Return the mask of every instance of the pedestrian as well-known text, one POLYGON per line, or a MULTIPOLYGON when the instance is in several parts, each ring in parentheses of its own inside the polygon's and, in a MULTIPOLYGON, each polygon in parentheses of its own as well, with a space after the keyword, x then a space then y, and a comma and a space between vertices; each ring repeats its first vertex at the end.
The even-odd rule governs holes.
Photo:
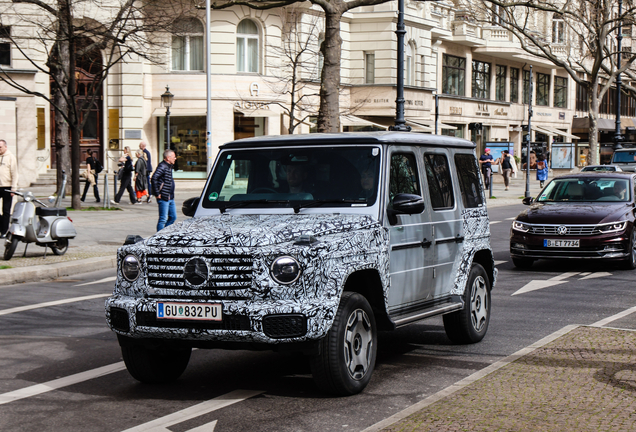
POLYGON ((510 177, 513 172, 513 162, 510 162, 512 158, 507 150, 503 150, 502 155, 496 163, 501 167, 504 180, 505 190, 509 190, 510 177))
POLYGON ((544 154, 540 154, 537 156, 536 169, 537 169, 536 174, 536 179, 540 181, 540 187, 543 188, 544 184, 548 177, 548 168, 546 159, 544 154))
POLYGON ((0 236, 5 237, 9 228, 9 224, 10 220, 13 194, 11 190, 16 190, 18 186, 18 172, 17 161, 15 157, 9 150, 5 140, 0 139, 0 198, 2 201, 2 215, 0 219, 0 236))
POLYGON ((146 202, 149 203, 152 201, 151 175, 153 170, 152 163, 151 154, 147 147, 146 143, 143 140, 139 145, 139 149, 143 151, 147 166, 147 184, 148 196, 146 202))
POLYGON ((492 169, 492 164, 494 160, 490 153, 491 152, 491 148, 485 148, 484 153, 480 158, 479 162, 481 166, 482 171, 484 178, 484 184, 486 189, 490 189, 490 184, 492 169))
POLYGON ((163 160, 157 167, 152 177, 151 182, 153 189, 153 195, 156 197, 159 210, 159 218, 157 226, 157 231, 159 231, 175 222, 177 217, 174 199, 175 187, 172 172, 176 158, 175 152, 169 149, 164 151, 163 156, 163 160))
POLYGON ((148 195, 147 168, 147 163, 144 157, 144 154, 142 150, 137 150, 136 153, 137 160, 135 164, 135 169, 134 180, 137 202, 138 203, 142 203, 142 197, 146 196, 148 195))
POLYGON ((131 183, 132 181, 132 175, 134 170, 132 160, 130 147, 126 146, 124 149, 124 155, 119 160, 120 169, 118 174, 118 178, 120 181, 120 188, 114 200, 111 200, 111 204, 118 205, 125 190, 128 191, 131 205, 137 203, 136 195, 131 183))
POLYGON ((103 168, 101 164, 93 155, 93 150, 88 148, 87 153, 88 157, 86 159, 87 168, 86 175, 87 180, 85 186, 81 200, 84 203, 88 190, 91 185, 93 188, 94 196, 98 204, 100 201, 98 185, 98 180, 99 174, 103 168))

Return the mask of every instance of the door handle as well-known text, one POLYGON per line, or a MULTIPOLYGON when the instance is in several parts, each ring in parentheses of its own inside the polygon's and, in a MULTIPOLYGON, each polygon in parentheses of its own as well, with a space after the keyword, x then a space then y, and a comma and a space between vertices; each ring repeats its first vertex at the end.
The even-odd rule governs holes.
POLYGON ((433 243, 425 238, 424 238, 422 242, 421 243, 421 247, 425 248, 429 248, 432 244, 433 243))
POLYGON ((462 243, 464 240, 464 236, 461 236, 458 234, 455 239, 456 243, 462 243))

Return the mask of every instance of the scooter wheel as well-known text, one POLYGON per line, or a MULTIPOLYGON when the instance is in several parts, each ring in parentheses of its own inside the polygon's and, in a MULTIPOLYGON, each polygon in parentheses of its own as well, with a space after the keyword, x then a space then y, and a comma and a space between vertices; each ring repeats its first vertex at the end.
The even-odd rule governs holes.
POLYGON ((51 245, 50 247, 51 249, 55 255, 64 255, 68 249, 69 242, 67 238, 63 239, 59 239, 55 245, 51 245))
POLYGON ((11 259, 16 249, 18 244, 21 240, 20 237, 13 237, 13 236, 9 239, 7 239, 5 243, 4 260, 8 260, 7 261, 11 259))

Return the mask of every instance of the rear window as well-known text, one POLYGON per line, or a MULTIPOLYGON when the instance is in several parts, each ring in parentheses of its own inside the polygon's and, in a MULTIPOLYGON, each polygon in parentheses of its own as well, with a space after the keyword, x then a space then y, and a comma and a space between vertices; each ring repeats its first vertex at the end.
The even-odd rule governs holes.
POLYGON ((625 163, 632 163, 636 162, 636 151, 624 151, 620 152, 615 152, 613 157, 612 162, 625 163))

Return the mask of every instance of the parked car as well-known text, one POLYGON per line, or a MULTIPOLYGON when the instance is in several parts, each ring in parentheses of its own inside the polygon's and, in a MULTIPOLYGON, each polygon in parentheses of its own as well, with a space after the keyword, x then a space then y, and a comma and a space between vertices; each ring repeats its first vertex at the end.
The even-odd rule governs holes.
POLYGON ((514 265, 521 268, 529 268, 536 259, 579 259, 602 260, 619 263, 626 269, 636 269, 636 232, 634 228, 635 208, 635 173, 590 172, 566 175, 555 178, 544 188, 536 199, 529 197, 522 201, 531 207, 520 214, 512 223, 510 241, 510 252, 514 265))
POLYGON ((636 148, 625 148, 621 149, 614 150, 610 164, 620 167, 623 171, 636 172, 636 148))
POLYGON ((598 171, 606 172, 610 172, 623 171, 619 166, 615 165, 589 165, 582 168, 580 172, 600 172, 598 171))
POLYGON ((194 217, 166 228, 146 240, 132 236, 118 252, 118 275, 113 295, 105 302, 108 325, 118 336, 124 362, 132 376, 142 382, 163 382, 177 379, 186 368, 192 348, 264 349, 300 351, 308 355, 316 385, 324 391, 344 395, 358 393, 368 384, 375 366, 378 330, 392 330, 423 319, 442 315, 447 336, 456 343, 476 343, 485 336, 490 318, 490 293, 497 275, 490 243, 489 222, 474 143, 459 138, 409 133, 385 132, 270 136, 240 140, 222 146, 202 195, 184 202, 184 214, 194 217))

